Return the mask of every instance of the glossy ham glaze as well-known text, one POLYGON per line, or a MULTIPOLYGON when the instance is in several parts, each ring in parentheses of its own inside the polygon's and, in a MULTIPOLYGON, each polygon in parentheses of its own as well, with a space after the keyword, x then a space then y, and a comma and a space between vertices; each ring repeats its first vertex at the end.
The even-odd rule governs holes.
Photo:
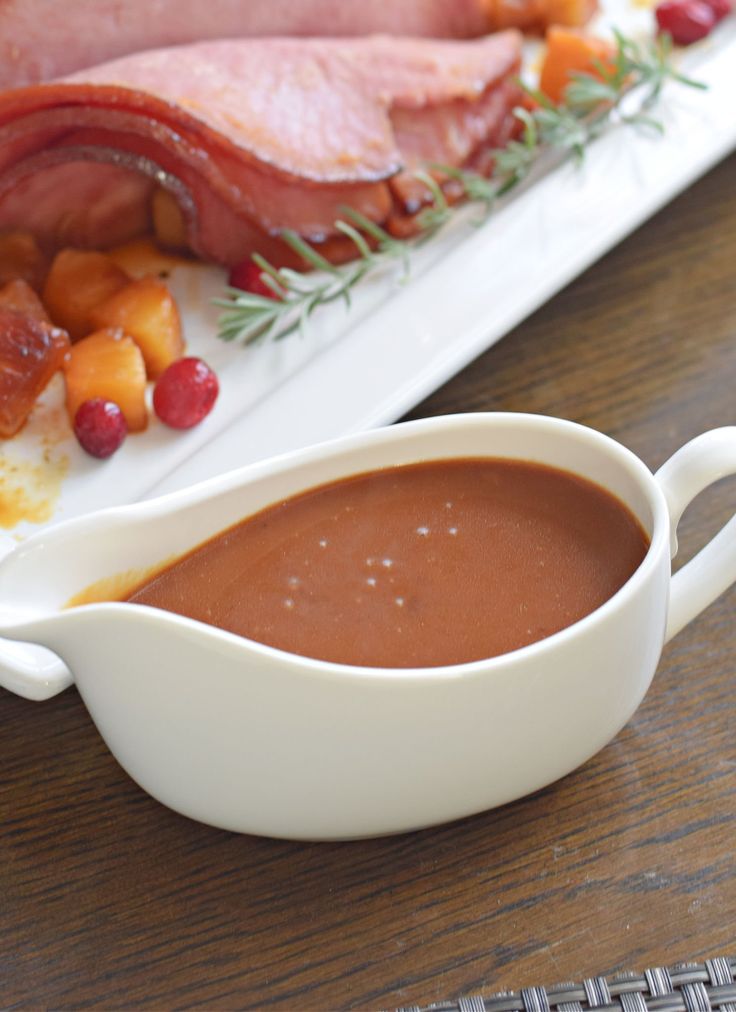
POLYGON ((550 23, 579 24, 592 13, 593 0, 377 0, 206 0, 81 0, 0 0, 0 89, 44 81, 130 53, 211 39, 265 36, 355 36, 379 33, 419 37, 470 38, 508 27, 535 28, 550 23))
POLYGON ((381 224, 414 213, 423 196, 405 199, 401 173, 429 160, 462 166, 480 150, 504 145, 515 126, 512 110, 521 96, 514 78, 520 66, 520 35, 511 30, 467 43, 394 38, 224 41, 142 53, 48 84, 0 94, 0 228, 32 224, 35 232, 52 245, 108 246, 125 238, 145 213, 153 183, 170 191, 184 213, 190 247, 205 259, 231 265, 255 250, 281 261, 279 232, 288 228, 317 243, 335 236, 334 222, 346 204, 381 224), (107 200, 115 202, 115 215, 108 214, 107 200), (112 216, 122 224, 111 228, 112 216))
POLYGON ((584 617, 608 600, 631 576, 646 554, 647 540, 637 521, 620 502, 600 487, 568 473, 519 460, 473 460, 436 461, 375 472, 318 488, 261 512, 205 544, 137 589, 127 600, 182 614, 293 653, 340 663, 377 667, 423 667, 467 662, 501 654, 545 638, 584 617))

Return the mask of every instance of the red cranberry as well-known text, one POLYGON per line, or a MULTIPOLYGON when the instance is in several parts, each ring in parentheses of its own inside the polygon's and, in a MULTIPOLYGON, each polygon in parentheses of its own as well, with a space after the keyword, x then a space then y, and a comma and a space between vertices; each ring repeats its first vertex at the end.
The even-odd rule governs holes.
POLYGON ((713 9, 703 0, 664 0, 656 7, 655 14, 660 32, 666 32, 670 34, 674 42, 679 45, 689 45, 707 36, 716 23, 716 15, 713 9))
POLYGON ((187 357, 178 360, 169 365, 156 382, 153 393, 153 404, 156 415, 166 424, 177 429, 187 429, 201 422, 211 411, 219 392, 219 385, 215 373, 199 358, 187 357))
POLYGON ((229 276, 229 285, 253 294, 278 300, 278 295, 263 281, 262 276, 264 272, 252 259, 247 258, 231 269, 229 276))
POLYGON ((82 402, 76 413, 73 427, 77 439, 82 447, 88 454, 101 459, 109 457, 122 445, 128 430, 125 418, 120 408, 116 403, 100 398, 95 398, 82 402))

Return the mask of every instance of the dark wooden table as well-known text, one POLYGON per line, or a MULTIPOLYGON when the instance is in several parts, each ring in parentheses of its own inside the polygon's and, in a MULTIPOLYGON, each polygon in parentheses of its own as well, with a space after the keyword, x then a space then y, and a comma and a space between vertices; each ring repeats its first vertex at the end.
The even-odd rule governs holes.
MULTIPOLYGON (((189 821, 158 805, 132 783, 108 753, 74 690, 39 705, 0 693, 0 1007, 374 1009, 579 978, 712 955, 736 955, 736 593, 733 588, 668 646, 648 698, 620 736, 584 767, 547 790, 499 810, 421 833, 364 842, 303 845, 228 834, 189 821)), ((500 409, 551 413, 589 424, 621 440, 655 468, 686 440, 708 428, 736 422, 736 157, 730 158, 415 411, 413 417, 459 410, 500 409)), ((683 521, 681 547, 685 557, 735 509, 734 481, 724 481, 698 500, 683 521)))

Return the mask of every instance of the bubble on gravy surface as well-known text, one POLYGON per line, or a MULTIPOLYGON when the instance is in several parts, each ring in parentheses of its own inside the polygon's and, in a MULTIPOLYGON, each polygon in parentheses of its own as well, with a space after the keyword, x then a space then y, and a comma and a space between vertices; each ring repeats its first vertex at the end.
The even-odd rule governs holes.
POLYGON ((483 458, 443 460, 384 469, 321 486, 269 507, 211 539, 153 577, 127 597, 129 601, 170 610, 296 654, 341 663, 375 667, 424 667, 468 662, 502 654, 544 638, 589 614, 612 596, 638 568, 648 549, 648 538, 628 508, 601 487, 565 471, 522 461, 483 458))

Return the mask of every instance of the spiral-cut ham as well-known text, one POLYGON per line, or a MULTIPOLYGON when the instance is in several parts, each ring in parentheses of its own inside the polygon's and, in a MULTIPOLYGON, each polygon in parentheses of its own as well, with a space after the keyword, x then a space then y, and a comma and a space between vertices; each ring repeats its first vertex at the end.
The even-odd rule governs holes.
POLYGON ((40 82, 131 53, 211 39, 272 36, 357 36, 375 33, 418 37, 471 38, 509 27, 537 30, 553 23, 576 25, 584 23, 595 9, 595 0, 206 0, 23 0, 0 0, 0 89, 40 82))
POLYGON ((0 93, 0 228, 29 227, 48 245, 109 246, 144 230, 153 187, 168 191, 182 211, 191 250, 208 260, 230 265, 257 250, 278 260, 285 254, 279 235, 287 228, 324 247, 336 259, 342 255, 334 224, 346 204, 377 223, 390 223, 415 212, 423 199, 408 171, 427 161, 459 166, 470 162, 480 151, 505 144, 515 123, 512 111, 519 99, 520 36, 513 30, 478 40, 459 42, 373 37, 366 39, 281 39, 221 41, 136 54, 55 82, 0 93))

